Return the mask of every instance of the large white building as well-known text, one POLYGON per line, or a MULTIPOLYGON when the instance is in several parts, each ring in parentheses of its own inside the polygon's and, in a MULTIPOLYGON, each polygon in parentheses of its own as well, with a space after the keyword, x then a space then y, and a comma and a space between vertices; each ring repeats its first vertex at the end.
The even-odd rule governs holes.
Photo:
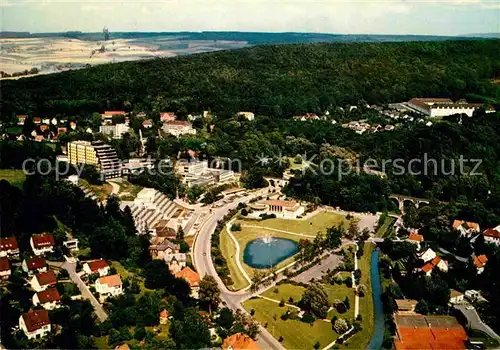
MULTIPOLYGON (((472 116, 474 111, 484 105, 480 104, 473 104, 469 103, 465 100, 461 100, 454 102, 448 98, 412 98, 407 104, 410 108, 430 117, 441 117, 456 114, 465 114, 470 117, 472 116)), ((495 111, 492 107, 485 106, 487 114, 495 111)))
POLYGON ((190 160, 184 159, 180 159, 176 162, 175 169, 176 173, 180 175, 183 182, 189 187, 196 185, 203 186, 207 186, 235 181, 235 176, 232 170, 217 169, 208 167, 208 162, 195 159, 190 160))
POLYGON ((191 123, 190 123, 186 121, 176 120, 173 120, 164 122, 162 129, 164 132, 175 136, 178 137, 185 134, 191 135, 195 135, 197 130, 193 128, 191 123))
POLYGON ((100 126, 99 131, 101 133, 105 135, 110 136, 115 139, 121 139, 123 135, 123 134, 128 133, 130 129, 128 125, 124 123, 119 123, 121 124, 109 125, 104 125, 100 126))
POLYGON ((257 218, 264 214, 274 214, 278 218, 295 219, 300 216, 304 213, 304 207, 295 201, 291 200, 262 200, 255 203, 249 205, 251 212, 248 216, 257 218))

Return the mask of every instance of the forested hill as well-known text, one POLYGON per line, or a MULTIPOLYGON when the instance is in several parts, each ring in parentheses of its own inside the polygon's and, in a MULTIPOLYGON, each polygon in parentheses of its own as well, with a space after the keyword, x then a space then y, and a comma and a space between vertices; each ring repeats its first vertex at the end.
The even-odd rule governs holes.
POLYGON ((250 110, 260 114, 272 116, 286 116, 298 113, 320 111, 331 107, 357 103, 363 99, 369 103, 381 103, 406 100, 414 96, 448 96, 456 99, 470 93, 500 101, 500 89, 490 83, 491 78, 500 78, 500 40, 388 43, 308 44, 269 46, 258 46, 244 49, 146 61, 107 64, 82 70, 2 82, 2 98, 1 115, 3 119, 19 114, 39 115, 60 113, 78 115, 113 108, 122 108, 124 100, 131 102, 135 109, 176 110, 198 111, 206 109, 221 113, 230 113, 240 110, 250 110))

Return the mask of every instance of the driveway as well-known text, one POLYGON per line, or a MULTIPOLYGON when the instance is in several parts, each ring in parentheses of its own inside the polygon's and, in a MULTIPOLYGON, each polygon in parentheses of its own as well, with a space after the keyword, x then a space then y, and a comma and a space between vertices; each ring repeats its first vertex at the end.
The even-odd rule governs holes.
POLYGON ((100 322, 107 320, 108 316, 101 305, 78 275, 77 276, 76 269, 76 263, 63 262, 65 263, 47 261, 48 265, 53 266, 64 269, 68 272, 70 279, 76 284, 84 298, 89 300, 93 307, 96 314, 100 322))

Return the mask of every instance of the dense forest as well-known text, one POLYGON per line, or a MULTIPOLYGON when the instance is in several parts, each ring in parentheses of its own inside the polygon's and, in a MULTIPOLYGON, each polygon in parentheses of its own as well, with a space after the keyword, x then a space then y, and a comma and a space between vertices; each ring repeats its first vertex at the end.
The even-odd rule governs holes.
POLYGON ((498 102, 500 91, 489 80, 500 76, 500 40, 386 43, 310 44, 258 46, 244 49, 164 59, 103 65, 81 70, 2 82, 2 103, 0 112, 2 120, 10 119, 16 114, 43 115, 86 115, 101 110, 123 108, 125 101, 130 102, 136 110, 153 111, 186 111, 193 112, 207 110, 228 115, 240 110, 247 110, 273 117, 284 117, 307 112, 318 112, 338 106, 357 104, 361 101, 380 104, 405 100, 415 96, 438 96, 456 99, 472 94, 476 97, 488 96, 488 102, 498 102))

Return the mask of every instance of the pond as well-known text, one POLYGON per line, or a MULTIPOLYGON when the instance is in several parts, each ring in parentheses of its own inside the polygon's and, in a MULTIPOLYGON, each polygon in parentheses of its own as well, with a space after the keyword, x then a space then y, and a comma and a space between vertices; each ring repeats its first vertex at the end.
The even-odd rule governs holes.
POLYGON ((262 269, 269 268, 294 255, 298 252, 298 245, 294 240, 272 237, 262 237, 248 242, 245 248, 243 255, 244 263, 253 268, 262 269))

